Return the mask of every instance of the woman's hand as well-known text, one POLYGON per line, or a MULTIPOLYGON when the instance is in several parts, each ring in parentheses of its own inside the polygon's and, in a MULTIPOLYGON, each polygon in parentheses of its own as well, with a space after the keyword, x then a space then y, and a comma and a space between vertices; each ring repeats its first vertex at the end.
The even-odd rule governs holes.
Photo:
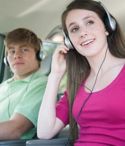
POLYGON ((63 76, 64 72, 65 74, 66 68, 66 54, 67 54, 69 50, 66 46, 62 45, 61 45, 58 47, 57 48, 54 53, 52 58, 51 73, 55 73, 60 75, 58 76, 63 76))

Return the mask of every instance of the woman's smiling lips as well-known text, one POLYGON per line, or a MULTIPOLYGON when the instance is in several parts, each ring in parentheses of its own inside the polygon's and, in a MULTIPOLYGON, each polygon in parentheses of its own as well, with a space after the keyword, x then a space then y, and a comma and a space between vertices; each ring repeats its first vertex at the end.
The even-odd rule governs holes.
POLYGON ((90 39, 86 40, 79 44, 83 47, 86 46, 94 42, 95 39, 90 39))

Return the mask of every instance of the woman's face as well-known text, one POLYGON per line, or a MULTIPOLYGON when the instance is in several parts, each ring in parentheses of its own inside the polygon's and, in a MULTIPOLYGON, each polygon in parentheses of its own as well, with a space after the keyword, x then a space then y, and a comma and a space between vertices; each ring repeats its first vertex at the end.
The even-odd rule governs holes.
POLYGON ((84 56, 88 57, 92 57, 99 54, 103 49, 107 49, 107 37, 108 33, 106 32, 105 27, 102 21, 96 13, 92 11, 79 9, 76 9, 69 12, 66 18, 66 25, 68 32, 70 38, 74 46, 78 52, 84 56))

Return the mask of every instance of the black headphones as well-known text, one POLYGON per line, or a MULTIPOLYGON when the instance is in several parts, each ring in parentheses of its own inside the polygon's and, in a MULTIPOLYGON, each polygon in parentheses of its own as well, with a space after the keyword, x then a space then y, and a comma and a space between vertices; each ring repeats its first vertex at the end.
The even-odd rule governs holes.
POLYGON ((38 51, 37 50, 36 57, 38 61, 42 61, 44 57, 44 54, 42 50, 40 48, 40 51, 38 51))
MULTIPOLYGON (((110 15, 106 7, 99 1, 98 4, 99 2, 101 6, 102 6, 106 13, 107 17, 106 22, 105 22, 107 26, 108 26, 111 31, 115 31, 116 29, 116 22, 114 18, 110 15)), ((62 32, 64 33, 64 44, 70 49, 74 49, 74 47, 67 33, 66 32, 62 32)), ((94 1, 96 0, 94 0, 92 0, 94 1)), ((96 1, 96 2, 97 2, 98 1, 96 1)))
MULTIPOLYGON (((44 54, 42 50, 42 43, 40 43, 40 50, 36 52, 36 57, 38 61, 42 61, 43 60, 45 55, 44 54)), ((9 66, 9 64, 7 58, 7 54, 5 54, 4 61, 5 65, 9 66)))

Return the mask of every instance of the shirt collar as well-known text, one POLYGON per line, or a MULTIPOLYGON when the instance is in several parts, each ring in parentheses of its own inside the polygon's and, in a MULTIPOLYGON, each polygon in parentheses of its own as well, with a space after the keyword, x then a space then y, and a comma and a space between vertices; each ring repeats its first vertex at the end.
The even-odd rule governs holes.
POLYGON ((27 77, 23 79, 19 80, 14 80, 14 77, 12 77, 6 81, 8 82, 6 83, 10 83, 15 81, 16 82, 20 81, 18 82, 22 81, 20 82, 27 82, 31 81, 31 79, 37 76, 42 76, 43 75, 40 69, 38 69, 38 70, 32 73, 27 77))

